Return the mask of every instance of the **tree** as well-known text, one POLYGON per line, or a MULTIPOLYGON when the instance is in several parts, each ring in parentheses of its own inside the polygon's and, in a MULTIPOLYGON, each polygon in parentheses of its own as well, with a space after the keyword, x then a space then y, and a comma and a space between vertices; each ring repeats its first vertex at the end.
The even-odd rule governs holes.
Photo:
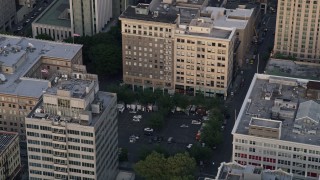
POLYGON ((167 161, 167 166, 168 174, 170 179, 194 179, 193 175, 196 169, 196 162, 194 158, 190 157, 188 153, 179 153, 174 156, 168 158, 167 161))
POLYGON ((117 47, 112 44, 97 44, 90 48, 90 59, 92 59, 93 67, 94 67, 97 74, 102 75, 113 75, 119 73, 121 70, 122 59, 121 58, 121 48, 117 47))
POLYGON ((198 162, 202 161, 206 161, 206 160, 210 159, 212 153, 211 149, 210 149, 207 147, 202 147, 196 144, 192 146, 190 150, 190 156, 191 156, 198 162))
POLYGON ((66 42, 71 43, 82 44, 83 46, 82 51, 84 64, 87 66, 88 72, 97 74, 101 76, 113 75, 122 73, 122 51, 121 36, 120 23, 116 26, 111 28, 109 32, 103 33, 99 33, 92 36, 84 36, 72 38, 73 37, 63 40, 66 42))
POLYGON ((167 170, 166 163, 167 161, 163 154, 158 153, 156 152, 152 152, 151 154, 147 156, 145 160, 140 161, 134 165, 134 171, 139 175, 147 179, 160 180, 167 179, 167 175, 166 168, 167 170))
POLYGON ((35 37, 36 39, 47 40, 54 41, 54 39, 50 36, 46 34, 40 34, 35 37))
POLYGON ((174 104, 179 107, 184 109, 189 105, 189 101, 187 97, 183 95, 179 94, 175 94, 173 97, 174 104))
POLYGON ((119 161, 121 162, 128 161, 128 150, 125 148, 123 148, 120 153, 119 156, 119 161))
POLYGON ((201 141, 205 143, 210 147, 213 147, 218 144, 222 143, 222 140, 223 138, 221 130, 222 122, 224 118, 220 109, 218 108, 214 108, 210 110, 209 119, 209 120, 206 124, 206 125, 203 129, 203 130, 201 134, 201 141))
POLYGON ((174 156, 169 157, 167 158, 162 154, 156 152, 152 152, 145 160, 140 161, 134 165, 134 169, 137 174, 148 180, 150 179, 154 180, 173 179, 179 179, 183 180, 194 179, 193 175, 195 171, 196 167, 196 163, 194 158, 190 157, 188 153, 179 153, 174 156))

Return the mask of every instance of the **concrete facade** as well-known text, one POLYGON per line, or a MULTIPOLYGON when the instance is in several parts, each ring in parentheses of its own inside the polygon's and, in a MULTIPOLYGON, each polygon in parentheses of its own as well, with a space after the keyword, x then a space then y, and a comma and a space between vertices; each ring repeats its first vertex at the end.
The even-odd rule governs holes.
POLYGON ((35 20, 32 24, 32 31, 34 39, 37 35, 45 34, 49 35, 52 39, 57 41, 61 41, 70 37, 72 37, 71 21, 70 16, 69 2, 64 0, 56 0, 55 2, 51 3, 49 7, 43 12, 35 20))
POLYGON ((198 92, 202 92, 207 96, 213 96, 216 94, 222 94, 227 97, 227 91, 232 78, 232 73, 236 65, 242 65, 244 61, 245 51, 248 47, 254 32, 255 17, 256 9, 239 9, 231 10, 223 8, 207 7, 208 1, 199 1, 195 4, 188 1, 166 1, 154 0, 149 4, 140 4, 136 6, 130 6, 125 10, 120 17, 122 28, 123 56, 123 79, 125 83, 133 86, 133 88, 139 87, 143 88, 162 89, 172 92, 176 92, 194 95, 198 92))
POLYGON ((299 61, 303 61, 313 63, 320 63, 320 38, 319 34, 320 22, 320 5, 318 1, 314 0, 309 1, 293 0, 282 0, 278 1, 277 12, 277 19, 275 35, 274 53, 279 54, 283 56, 294 57, 299 61))
POLYGON ((96 180, 115 179, 118 173, 118 162, 117 107, 116 109, 117 101, 116 94, 99 91, 97 75, 75 72, 65 74, 60 78, 56 79, 52 85, 43 96, 43 100, 38 103, 26 118, 26 124, 28 151, 29 173, 29 179, 35 179, 39 178, 46 179, 89 179, 96 180))
POLYGON ((72 34, 78 34, 82 36, 88 35, 89 36, 96 34, 103 30, 112 17, 113 13, 112 12, 112 4, 113 0, 69 0, 71 17, 71 24, 72 34))
POLYGON ((16 23, 16 5, 14 0, 0 0, 0 32, 4 32, 12 28, 11 27, 11 26, 16 23))
POLYGON ((0 179, 14 179, 19 172, 21 167, 20 152, 19 141, 19 137, 18 133, 2 131, 0 131, 0 179))
MULTIPOLYGON (((274 170, 280 169, 288 173, 292 173, 294 179, 318 179, 320 172, 320 168, 319 164, 320 160, 319 141, 319 126, 320 116, 316 114, 320 111, 319 105, 312 108, 307 108, 301 109, 296 107, 310 102, 310 98, 307 95, 307 84, 311 80, 282 77, 260 74, 256 74, 251 84, 232 131, 233 137, 233 151, 232 160, 242 165, 247 165, 260 166, 265 169, 274 170), (272 120, 270 116, 272 108, 279 99, 283 99, 283 103, 278 104, 281 110, 294 111, 297 115, 293 117, 273 117, 272 120), (314 120, 307 120, 299 118, 300 114, 308 114, 313 116, 314 120), (270 95, 267 89, 273 89, 273 94, 271 98, 263 98, 270 95), (274 86, 271 88, 267 88, 267 86, 274 86), (254 126, 254 131, 251 130, 254 126)), ((313 103, 320 103, 315 99, 313 103)))

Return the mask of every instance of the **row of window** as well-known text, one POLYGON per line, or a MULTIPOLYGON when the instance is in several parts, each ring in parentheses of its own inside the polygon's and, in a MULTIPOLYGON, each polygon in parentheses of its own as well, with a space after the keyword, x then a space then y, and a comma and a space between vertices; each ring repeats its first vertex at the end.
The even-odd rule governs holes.
MULTIPOLYGON (((39 129, 39 126, 41 130, 52 131, 54 133, 59 133, 66 134, 66 131, 63 129, 51 128, 51 127, 35 125, 33 124, 27 124, 26 127, 32 129, 39 129)), ((81 136, 93 137, 93 133, 89 132, 86 132, 74 130, 67 130, 68 135, 69 134, 80 135, 81 133, 81 136)))

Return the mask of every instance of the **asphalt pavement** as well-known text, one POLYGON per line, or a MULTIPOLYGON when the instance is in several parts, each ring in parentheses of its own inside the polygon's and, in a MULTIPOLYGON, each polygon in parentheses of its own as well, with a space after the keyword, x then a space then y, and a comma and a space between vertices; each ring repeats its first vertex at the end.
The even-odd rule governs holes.
MULTIPOLYGON (((234 96, 229 96, 225 103, 225 107, 226 106, 230 114, 230 119, 229 119, 224 132, 224 140, 222 144, 218 146, 214 153, 211 161, 214 162, 214 165, 208 166, 203 169, 203 171, 198 173, 198 177, 215 177, 221 162, 228 162, 232 161, 232 151, 233 147, 232 145, 233 137, 231 133, 235 122, 235 112, 239 112, 252 80, 255 73, 257 73, 257 68, 259 73, 263 73, 265 69, 267 61, 262 60, 262 57, 260 56, 259 64, 257 57, 253 64, 246 64, 239 72, 243 71, 243 74, 239 73, 235 79, 245 79, 244 84, 241 88, 240 84, 236 84, 242 81, 238 81, 234 83, 233 87, 238 89, 232 90, 235 92, 234 96)), ((274 37, 273 33, 275 29, 276 19, 276 14, 266 14, 265 16, 267 32, 261 45, 252 45, 249 53, 248 54, 248 58, 252 58, 255 49, 257 48, 259 54, 269 54, 269 47, 273 47, 274 41, 274 37)), ((262 31, 266 28, 262 25, 259 33, 262 37, 262 31)))
POLYGON ((31 27, 32 22, 53 2, 53 0, 37 0, 36 6, 34 7, 32 11, 25 15, 24 19, 19 22, 15 25, 13 25, 11 30, 10 32, 15 34, 16 35, 20 35, 24 36, 31 32, 29 32, 31 27), (18 30, 18 26, 19 28, 20 26, 24 27, 20 30, 18 30), (35 12, 38 15, 34 16, 35 12), (42 9, 39 11, 40 7, 42 9))

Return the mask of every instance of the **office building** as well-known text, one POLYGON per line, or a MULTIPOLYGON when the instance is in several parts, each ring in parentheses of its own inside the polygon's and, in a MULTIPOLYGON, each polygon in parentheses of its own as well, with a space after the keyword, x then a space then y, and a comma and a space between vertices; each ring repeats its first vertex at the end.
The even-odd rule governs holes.
POLYGON ((253 79, 232 131, 233 137, 233 153, 232 160, 242 165, 262 166, 264 169, 275 170, 281 169, 288 173, 292 173, 294 178, 307 179, 318 179, 320 172, 320 143, 319 139, 320 105, 315 89, 319 89, 320 81, 313 81, 305 79, 300 79, 260 74, 256 74, 253 79))
POLYGON ((320 38, 319 34, 320 22, 320 5, 319 1, 315 0, 279 0, 277 8, 277 21, 276 25, 275 38, 274 49, 275 57, 279 56, 284 58, 287 57, 291 59, 296 59, 297 61, 301 61, 313 63, 320 63, 320 38))
MULTIPOLYGON (((52 75, 61 74, 68 72, 74 71, 74 69, 83 69, 82 65, 82 46, 73 44, 61 43, 49 41, 45 41, 20 37, 0 35, 0 67, 1 71, 0 74, 0 130, 15 132, 19 133, 21 142, 25 142, 25 118, 38 102, 41 98, 43 93, 49 86, 52 79, 52 75)), ((25 148, 22 144, 21 148, 25 148)))
POLYGON ((264 170, 262 167, 258 166, 246 165, 241 165, 235 162, 232 162, 228 163, 222 162, 219 168, 218 167, 218 172, 216 176, 215 180, 263 180, 275 180, 279 179, 284 180, 291 180, 293 179, 293 175, 284 171, 280 169, 276 170, 264 170))
POLYGON ((19 137, 18 133, 2 131, 0 131, 0 179, 4 180, 5 179, 14 179, 19 172, 20 170, 21 163, 20 158, 19 137))
POLYGON ((197 19, 193 19, 187 27, 182 25, 178 28, 176 30, 174 45, 174 80, 175 92, 183 93, 187 94, 194 95, 198 92, 202 92, 206 96, 213 96, 216 94, 220 94, 227 95, 227 90, 232 78, 233 63, 235 36, 235 28, 228 28, 214 27, 212 26, 213 22, 210 18, 199 18, 197 19))
POLYGON ((36 3, 36 0, 15 0, 18 2, 16 3, 22 6, 25 6, 29 8, 33 8, 36 3))
POLYGON ((35 37, 41 34, 47 34, 53 39, 57 41, 61 41, 70 37, 72 37, 71 20, 70 16, 69 1, 63 0, 57 0, 53 2, 52 2, 48 8, 41 14, 35 20, 32 24, 32 29, 33 37, 35 37))
POLYGON ((120 17, 122 28, 123 56, 123 79, 126 84, 132 85, 133 89, 138 88, 143 88, 162 89, 171 92, 176 92, 194 95, 200 91, 207 96, 213 96, 217 94, 221 94, 227 97, 227 91, 231 81, 234 68, 242 65, 244 61, 245 52, 248 48, 253 34, 253 27, 256 20, 254 15, 258 12, 254 9, 246 9, 240 8, 233 10, 223 8, 207 7, 209 1, 196 1, 198 2, 178 0, 174 1, 163 0, 154 0, 149 4, 139 4, 136 6, 129 6, 126 10, 120 17))
POLYGON ((98 80, 96 75, 77 72, 70 72, 56 77, 50 86, 43 95, 43 99, 36 105, 26 118, 26 124, 28 151, 29 173, 30 179, 90 179, 95 180, 116 179, 118 163, 117 109, 117 101, 116 94, 99 91, 98 80))
POLYGON ((69 0, 70 7, 71 25, 72 33, 74 34, 78 34, 82 36, 90 36, 100 32, 104 29, 112 17, 112 11, 113 7, 112 4, 113 0, 69 0))
POLYGON ((12 25, 15 24, 16 20, 16 5, 14 0, 0 0, 0 32, 4 32, 7 31, 12 28, 12 25))
POLYGON ((40 34, 45 34, 49 35, 53 39, 57 41, 61 41, 70 37, 73 37, 74 34, 82 36, 90 36, 98 33, 104 30, 107 24, 113 16, 117 16, 120 12, 120 2, 113 0, 66 0, 56 0, 51 3, 49 7, 41 14, 38 17, 32 24, 32 28, 33 38, 40 34), (113 2, 117 7, 114 9, 115 11, 113 15, 113 2))

